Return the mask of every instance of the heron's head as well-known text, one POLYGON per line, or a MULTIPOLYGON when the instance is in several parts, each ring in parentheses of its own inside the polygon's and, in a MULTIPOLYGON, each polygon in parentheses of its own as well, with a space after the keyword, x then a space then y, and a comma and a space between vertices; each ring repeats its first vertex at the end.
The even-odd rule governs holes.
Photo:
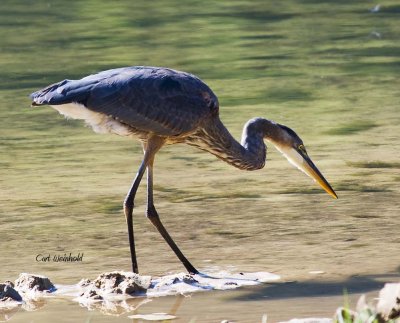
POLYGON ((329 194, 336 199, 338 198, 336 194, 328 182, 321 173, 309 157, 303 142, 299 136, 291 129, 285 126, 280 124, 276 124, 277 128, 276 134, 273 139, 269 138, 269 139, 275 146, 288 160, 292 164, 309 176, 315 181, 329 194))

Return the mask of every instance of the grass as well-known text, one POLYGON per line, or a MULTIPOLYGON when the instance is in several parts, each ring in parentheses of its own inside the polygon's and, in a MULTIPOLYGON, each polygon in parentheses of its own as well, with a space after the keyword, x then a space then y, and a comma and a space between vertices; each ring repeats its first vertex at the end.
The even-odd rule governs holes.
POLYGON ((356 310, 351 310, 349 304, 346 292, 345 293, 345 297, 344 306, 337 309, 334 317, 333 322, 338 323, 361 323, 365 322, 378 323, 396 323, 400 317, 400 313, 398 309, 398 297, 393 289, 391 294, 387 292, 387 285, 380 291, 380 297, 383 297, 384 301, 379 300, 378 304, 374 304, 370 302, 367 304, 365 295, 362 295, 358 301, 356 310), (386 289, 386 294, 381 292, 386 289), (384 305, 382 309, 381 301, 384 305))

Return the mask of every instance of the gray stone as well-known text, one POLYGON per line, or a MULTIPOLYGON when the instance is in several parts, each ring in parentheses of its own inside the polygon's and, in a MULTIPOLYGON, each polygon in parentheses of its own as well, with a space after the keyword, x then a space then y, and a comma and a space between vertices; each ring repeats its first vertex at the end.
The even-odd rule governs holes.
POLYGON ((22 301, 22 298, 20 294, 13 288, 13 284, 12 283, 7 281, 3 284, 0 284, 0 301, 7 301, 11 300, 18 301, 22 301))
POLYGON ((145 292, 150 286, 151 280, 151 276, 141 276, 137 274, 133 273, 125 272, 116 272, 104 273, 98 276, 91 284, 105 293, 123 294, 127 294, 132 295, 145 292))
POLYGON ((56 289, 52 282, 46 277, 45 276, 22 273, 19 277, 15 282, 15 289, 21 292, 26 292, 34 290, 37 291, 42 291, 51 292, 56 290, 56 289))

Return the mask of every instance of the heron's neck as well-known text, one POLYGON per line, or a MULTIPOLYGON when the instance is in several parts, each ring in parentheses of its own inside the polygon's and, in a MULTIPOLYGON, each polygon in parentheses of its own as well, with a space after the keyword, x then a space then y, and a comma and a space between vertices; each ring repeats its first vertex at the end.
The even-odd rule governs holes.
POLYGON ((187 138, 187 143, 209 152, 226 162, 239 169, 252 170, 263 168, 265 164, 267 150, 263 140, 274 139, 277 135, 277 125, 269 120, 259 118, 253 119, 247 122, 243 129, 241 144, 234 138, 218 118, 215 118, 193 135, 187 138))

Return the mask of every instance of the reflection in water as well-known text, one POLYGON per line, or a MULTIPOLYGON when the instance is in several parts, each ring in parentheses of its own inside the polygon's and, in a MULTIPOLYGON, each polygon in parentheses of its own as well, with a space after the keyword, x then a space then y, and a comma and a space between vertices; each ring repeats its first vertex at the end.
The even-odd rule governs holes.
POLYGON ((4 306, 4 304, 2 304, 2 306, 0 309, 0 322, 5 322, 11 319, 20 309, 20 304, 12 304, 9 306, 4 306))
POLYGON ((36 298, 38 299, 26 299, 21 303, 22 302, 13 301, 13 300, 2 302, 4 301, 0 301, 0 322, 4 322, 10 320, 16 313, 22 309, 28 312, 30 312, 38 310, 42 308, 46 305, 46 300, 41 298, 36 298))
POLYGON ((158 320, 162 321, 167 320, 172 320, 178 317, 176 315, 183 302, 183 301, 186 297, 182 295, 178 295, 173 305, 170 310, 166 313, 157 313, 141 315, 142 314, 135 314, 128 317, 133 319, 132 323, 133 322, 137 322, 136 319, 154 320, 158 320))
POLYGON ((80 302, 79 304, 84 307, 85 307, 89 310, 98 310, 102 313, 108 315, 119 316, 119 315, 135 311, 141 306, 153 300, 146 298, 131 298, 129 299, 113 301, 108 300, 85 302, 80 302))
POLYGON ((185 298, 186 297, 182 295, 178 295, 176 298, 176 300, 171 309, 169 313, 172 315, 175 315, 177 312, 179 308, 182 304, 182 303, 185 298))
POLYGON ((147 303, 153 300, 148 298, 134 299, 130 299, 122 301, 108 301, 96 302, 91 305, 85 306, 90 310, 97 309, 104 314, 118 316, 125 313, 131 312, 135 315, 127 316, 133 319, 133 323, 138 321, 135 319, 156 320, 171 320, 176 318, 176 315, 184 300, 188 296, 177 295, 174 303, 170 309, 167 313, 138 314, 137 313, 138 308, 147 303))
MULTIPOLYGON (((135 314, 137 313, 138 308, 153 300, 150 298, 135 298, 131 298, 122 300, 108 300, 96 301, 80 302, 79 305, 86 308, 90 311, 96 310, 105 315, 119 316, 131 312, 135 314)), ((0 322, 4 322, 10 320, 16 313, 22 309, 26 311, 35 311, 42 308, 46 305, 47 301, 46 299, 35 299, 37 300, 28 299, 22 304, 11 301, 9 305, 3 304, 0 308, 0 322)), ((170 315, 169 319, 175 317, 186 296, 181 295, 177 295, 174 303, 166 314, 170 315)), ((164 320, 169 318, 168 317, 163 317, 164 320)))
POLYGON ((21 307, 25 310, 28 311, 34 311, 38 310, 42 308, 46 305, 46 300, 43 298, 38 298, 36 299, 25 299, 21 307))

